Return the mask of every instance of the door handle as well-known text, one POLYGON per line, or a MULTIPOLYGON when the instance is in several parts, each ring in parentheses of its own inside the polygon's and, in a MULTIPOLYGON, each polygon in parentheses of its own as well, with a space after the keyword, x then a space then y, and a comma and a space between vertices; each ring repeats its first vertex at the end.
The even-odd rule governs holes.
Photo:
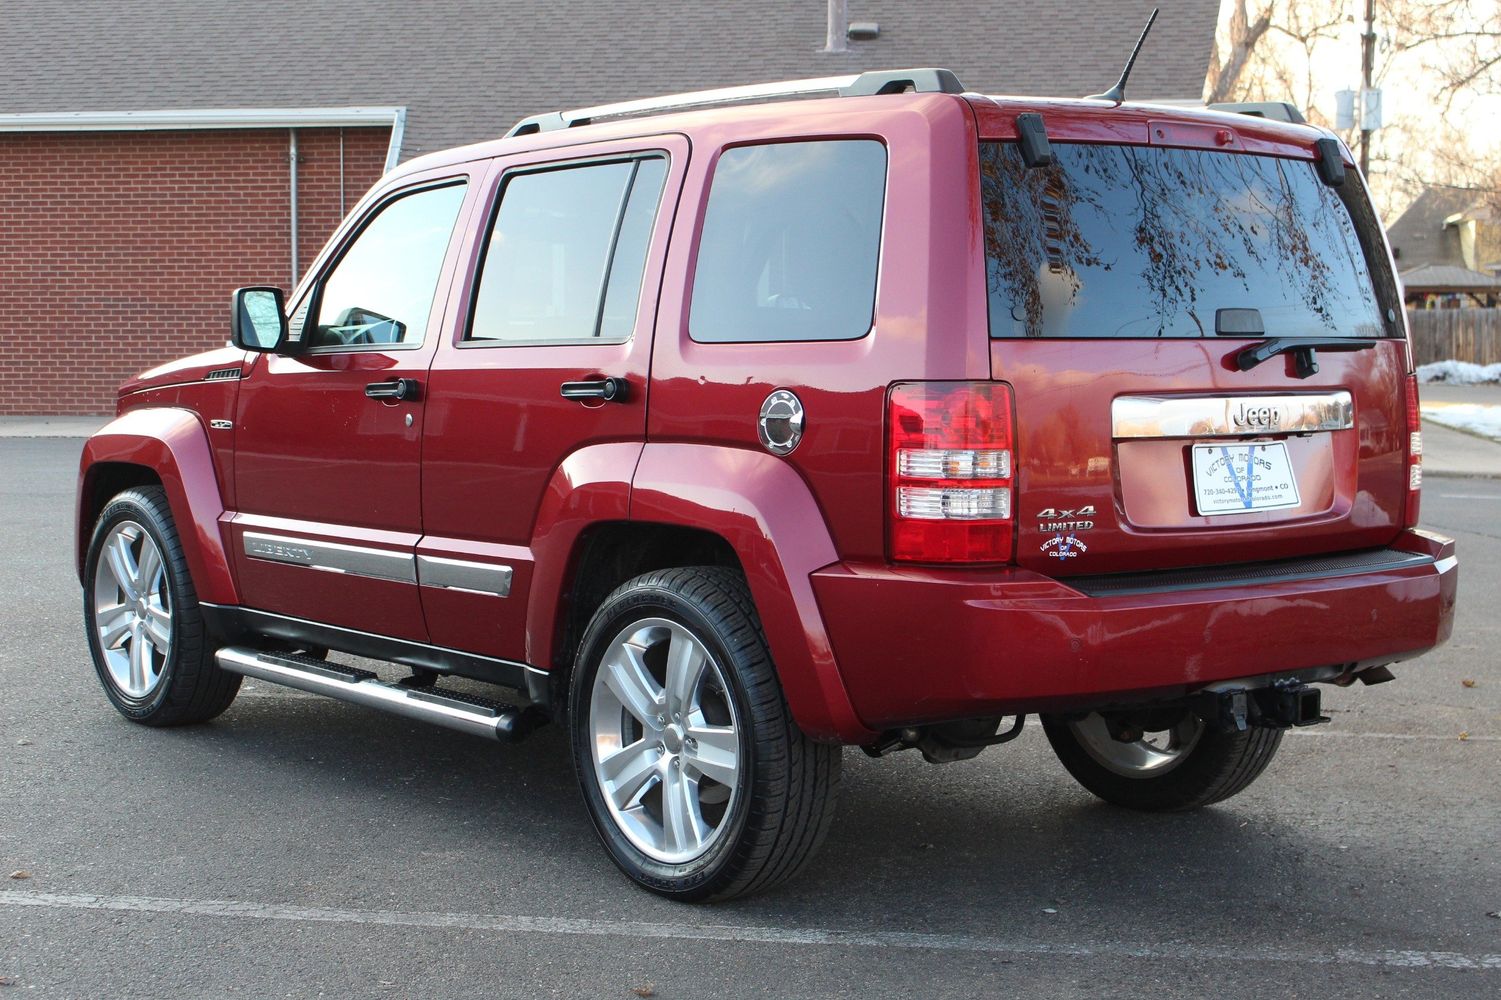
POLYGON ((393 380, 368 384, 365 388, 365 395, 370 398, 375 399, 398 401, 418 399, 421 384, 414 378, 398 378, 393 380))
POLYGON ((563 383, 560 390, 563 398, 573 400, 581 400, 598 399, 606 401, 623 402, 629 397, 629 384, 626 379, 618 377, 607 377, 601 380, 568 382, 563 383))

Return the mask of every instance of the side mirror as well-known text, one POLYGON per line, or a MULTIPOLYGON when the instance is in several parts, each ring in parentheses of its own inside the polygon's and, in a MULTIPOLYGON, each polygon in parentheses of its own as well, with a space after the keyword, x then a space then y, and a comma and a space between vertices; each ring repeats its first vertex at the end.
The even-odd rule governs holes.
POLYGON ((284 346, 287 340, 288 326, 284 310, 284 299, 282 289, 272 286, 252 286, 238 289, 233 294, 231 326, 231 340, 234 346, 247 350, 265 353, 275 352, 284 346))

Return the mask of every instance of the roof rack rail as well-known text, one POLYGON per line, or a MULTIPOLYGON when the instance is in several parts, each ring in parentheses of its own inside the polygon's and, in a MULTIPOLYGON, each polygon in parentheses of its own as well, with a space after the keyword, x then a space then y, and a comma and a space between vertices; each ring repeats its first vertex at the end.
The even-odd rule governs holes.
POLYGON ((598 119, 644 115, 737 103, 758 102, 832 92, 842 97, 871 96, 907 92, 960 94, 966 90, 952 71, 938 68, 872 71, 855 75, 816 78, 713 89, 535 115, 518 122, 506 135, 510 137, 586 125, 598 119))
POLYGON ((1281 122, 1297 124, 1306 124, 1307 120, 1296 106, 1288 102, 1240 102, 1238 103, 1212 103, 1207 106, 1209 110, 1243 114, 1281 122))

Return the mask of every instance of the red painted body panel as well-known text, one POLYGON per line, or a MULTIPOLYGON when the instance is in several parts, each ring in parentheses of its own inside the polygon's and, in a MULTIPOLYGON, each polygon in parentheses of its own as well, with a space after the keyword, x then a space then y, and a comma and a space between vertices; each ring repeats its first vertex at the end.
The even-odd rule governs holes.
POLYGON ((1125 105, 1113 108, 1099 102, 1011 97, 969 97, 982 139, 1005 140, 1016 139, 1016 115, 1029 112, 1042 114, 1049 138, 1063 141, 1140 144, 1233 150, 1237 152, 1314 159, 1313 143, 1328 134, 1311 126, 1282 123, 1246 115, 1197 109, 1143 105, 1125 105), (1220 141, 1220 133, 1229 133, 1229 143, 1220 141))
MULTIPOLYGON (((214 419, 232 420, 236 410, 239 388, 239 378, 204 379, 211 372, 222 372, 238 368, 243 370, 252 355, 234 347, 224 347, 169 362, 140 375, 121 386, 117 409, 118 414, 145 407, 178 407, 198 414, 206 426, 214 419)), ((235 504, 234 479, 235 453, 233 429, 216 429, 209 426, 209 438, 221 496, 227 509, 233 509, 235 504)))
POLYGON ((1433 555, 1439 561, 1423 567, 1327 579, 1241 585, 1232 588, 1091 598, 1061 582, 1022 568, 968 573, 845 563, 813 574, 814 586, 840 662, 860 666, 846 672, 851 697, 865 724, 878 728, 972 716, 1055 710, 1141 695, 1178 696, 1213 682, 1313 667, 1391 661, 1415 656, 1446 640, 1451 627, 1458 573, 1451 542, 1408 533, 1403 547, 1433 555), (894 624, 872 629, 871 622, 894 624))
MULTIPOLYGON (((382 195, 398 188, 457 178, 468 181, 465 201, 458 213, 423 340, 415 345, 259 357, 245 369, 236 421, 236 469, 237 518, 231 529, 245 602, 255 608, 420 641, 426 641, 428 632, 416 586, 349 574, 331 588, 327 575, 298 566, 245 557, 241 537, 252 518, 275 519, 284 534, 410 553, 422 531, 421 458, 427 370, 447 321, 443 303, 466 231, 465 222, 478 198, 479 169, 425 171, 382 188, 382 195), (415 379, 424 389, 416 398, 398 401, 367 398, 366 385, 398 378, 415 379)), ((346 240, 350 227, 345 225, 331 246, 346 240)))
POLYGON ((816 738, 861 742, 875 736, 862 723, 851 706, 821 617, 810 574, 838 558, 814 498, 791 466, 763 451, 698 445, 651 443, 643 450, 632 491, 632 520, 696 526, 723 536, 739 554, 790 707, 800 727, 816 738))
POLYGON ((890 382, 906 379, 988 379, 986 305, 978 215, 979 181, 973 121, 963 101, 931 96, 859 117, 861 128, 852 131, 848 111, 840 102, 820 102, 826 113, 799 113, 794 121, 771 117, 759 128, 719 121, 695 131, 695 149, 667 266, 654 348, 648 434, 650 441, 690 441, 761 450, 755 423, 764 399, 776 388, 793 388, 805 408, 807 430, 799 446, 785 460, 809 485, 843 558, 882 559, 885 551, 885 397, 890 382), (792 343, 697 343, 688 334, 691 283, 710 179, 722 144, 817 136, 879 138, 888 150, 888 190, 873 329, 860 340, 792 343))
POLYGON ((1244 340, 1092 341, 997 339, 990 348, 995 377, 1012 383, 1016 401, 1018 487, 1017 564, 1051 575, 1116 572, 1271 559, 1385 545, 1400 533, 1407 482, 1405 414, 1402 387, 1407 355, 1405 341, 1387 340, 1362 353, 1321 353, 1321 372, 1307 379, 1295 379, 1285 370, 1291 359, 1276 359, 1248 372, 1233 370, 1224 360, 1246 346, 1244 340), (1301 507, 1251 514, 1200 516, 1190 509, 1192 487, 1188 454, 1192 439, 1112 441, 1111 403, 1116 397, 1144 393, 1151 395, 1320 392, 1347 389, 1355 400, 1356 427, 1302 438, 1279 434, 1300 470, 1301 507), (1076 509, 1088 504, 1096 506, 1095 527, 1079 536, 1089 544, 1086 557, 1062 561, 1047 556, 1041 546, 1056 533, 1042 530, 1038 512, 1048 508, 1076 509))
POLYGON ((558 644, 562 616, 567 608, 567 588, 583 534, 595 525, 625 520, 630 514, 631 484, 643 447, 638 441, 595 445, 570 454, 554 473, 545 492, 534 528, 532 548, 536 561, 532 587, 526 607, 526 662, 545 668, 559 667, 558 644))
MULTIPOLYGON (((199 415, 182 408, 152 407, 128 411, 87 439, 80 460, 80 500, 92 494, 92 477, 101 463, 121 463, 153 469, 165 489, 199 599, 207 602, 236 604, 240 597, 226 555, 219 521, 224 511, 208 431, 199 415)), ((80 573, 93 525, 78 519, 77 554, 80 573)))
POLYGON ((552 668, 555 618, 572 543, 589 520, 626 519, 629 479, 646 430, 652 333, 658 289, 675 206, 689 159, 689 143, 680 135, 655 135, 632 140, 580 145, 495 160, 485 179, 476 219, 460 250, 459 276, 450 289, 447 313, 451 319, 431 366, 424 427, 422 495, 423 531, 449 547, 465 542, 478 560, 503 562, 516 570, 508 598, 467 595, 423 587, 422 598, 433 642, 552 668), (465 344, 466 327, 493 208, 509 171, 658 150, 668 154, 668 171, 648 252, 633 338, 623 343, 465 344), (631 392, 623 402, 579 402, 561 398, 561 383, 607 377, 626 378, 631 392), (537 552, 540 592, 530 597, 531 552, 537 552), (486 546, 501 546, 508 559, 483 555, 486 546))

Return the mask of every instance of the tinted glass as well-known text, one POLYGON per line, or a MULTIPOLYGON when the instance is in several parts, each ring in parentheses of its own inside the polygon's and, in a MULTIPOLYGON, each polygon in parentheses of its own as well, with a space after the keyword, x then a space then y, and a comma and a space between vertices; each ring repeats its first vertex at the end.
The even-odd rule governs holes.
POLYGON ((387 203, 352 243, 322 285, 310 346, 356 346, 421 343, 425 333, 441 268, 464 193, 463 184, 418 191, 387 203))
MULTIPOLYGON (((1028 170, 1014 144, 984 143, 980 155, 991 334, 997 337, 1195 337, 1216 335, 1216 311, 1223 309, 1258 310, 1267 336, 1385 337, 1393 332, 1383 318, 1367 256, 1371 236, 1356 225, 1340 192, 1321 183, 1311 162, 1243 154, 1133 146, 1052 144, 1057 164, 1028 170)), ((1347 197, 1364 199, 1353 179, 1346 181, 1347 197)))
POLYGON ((609 339, 627 339, 633 332, 652 227, 656 216, 667 168, 667 160, 654 158, 639 162, 626 209, 622 217, 607 281, 600 321, 599 337, 609 339))
POLYGON ((706 342, 841 340, 863 337, 872 325, 884 199, 886 155, 883 144, 869 140, 838 140, 738 147, 724 151, 715 169, 695 274, 690 315, 691 337, 706 342))
MULTIPOLYGON (((590 339, 599 336, 600 308, 615 236, 620 226, 636 162, 627 161, 516 175, 506 183, 485 254, 468 339, 517 342, 537 342, 590 339)), ((639 289, 640 266, 636 273, 639 289)))

